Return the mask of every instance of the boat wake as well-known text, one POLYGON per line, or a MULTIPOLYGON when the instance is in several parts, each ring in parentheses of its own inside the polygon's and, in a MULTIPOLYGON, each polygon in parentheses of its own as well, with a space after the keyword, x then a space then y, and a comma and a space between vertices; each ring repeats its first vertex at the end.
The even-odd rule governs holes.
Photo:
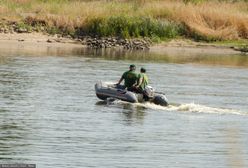
POLYGON ((154 104, 149 102, 141 103, 130 103, 117 100, 115 103, 122 104, 131 104, 138 107, 143 107, 149 109, 159 110, 170 111, 186 112, 197 113, 206 113, 219 114, 223 115, 224 114, 245 115, 248 115, 248 112, 246 112, 234 109, 230 109, 220 108, 210 107, 203 105, 193 103, 174 105, 170 105, 166 107, 154 104))
POLYGON ((248 113, 244 112, 239 110, 231 109, 220 108, 210 107, 203 105, 192 103, 187 104, 173 105, 169 105, 168 107, 164 107, 156 105, 151 103, 147 103, 143 104, 140 103, 140 105, 141 105, 148 108, 164 110, 169 111, 189 112, 196 113, 205 113, 222 114, 227 114, 244 115, 248 115, 248 113))

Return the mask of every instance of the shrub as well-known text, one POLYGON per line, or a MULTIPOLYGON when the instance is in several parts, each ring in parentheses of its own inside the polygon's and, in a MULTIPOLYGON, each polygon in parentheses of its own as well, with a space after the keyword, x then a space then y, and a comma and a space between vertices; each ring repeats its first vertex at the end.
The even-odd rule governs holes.
POLYGON ((184 31, 181 30, 182 26, 173 22, 158 20, 146 17, 136 17, 118 16, 114 16, 116 17, 111 17, 103 19, 104 18, 95 18, 91 20, 88 21, 85 27, 83 30, 93 36, 118 36, 123 38, 136 37, 152 37, 169 38, 173 38, 179 35, 184 31))

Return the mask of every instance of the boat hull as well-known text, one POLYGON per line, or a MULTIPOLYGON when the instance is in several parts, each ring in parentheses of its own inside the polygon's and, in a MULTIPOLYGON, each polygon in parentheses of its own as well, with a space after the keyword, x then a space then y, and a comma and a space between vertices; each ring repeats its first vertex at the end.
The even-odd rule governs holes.
POLYGON ((138 102, 138 100, 135 94, 135 93, 121 89, 118 88, 114 85, 108 84, 101 82, 99 82, 95 84, 95 88, 96 94, 97 97, 102 100, 106 100, 108 98, 114 98, 129 102, 134 103, 138 102))
POLYGON ((154 103, 155 104, 163 106, 167 106, 168 105, 168 101, 165 95, 161 94, 155 94, 151 97, 148 99, 144 99, 144 98, 143 94, 137 93, 136 93, 122 89, 117 86, 113 84, 108 84, 104 82, 97 82, 95 85, 95 89, 96 95, 99 99, 104 100, 109 99, 107 98, 112 98, 133 103, 149 101, 154 103))

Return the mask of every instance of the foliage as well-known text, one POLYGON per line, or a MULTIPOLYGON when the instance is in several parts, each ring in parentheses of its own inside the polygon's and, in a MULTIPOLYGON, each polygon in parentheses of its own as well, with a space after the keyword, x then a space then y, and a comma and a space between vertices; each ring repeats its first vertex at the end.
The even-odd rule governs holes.
POLYGON ((169 38, 173 38, 180 35, 181 31, 181 27, 180 25, 173 22, 165 21, 158 20, 147 17, 138 17, 118 16, 112 16, 114 17, 104 18, 96 18, 88 21, 84 31, 94 36, 117 36, 125 38, 136 37, 152 37, 169 38))

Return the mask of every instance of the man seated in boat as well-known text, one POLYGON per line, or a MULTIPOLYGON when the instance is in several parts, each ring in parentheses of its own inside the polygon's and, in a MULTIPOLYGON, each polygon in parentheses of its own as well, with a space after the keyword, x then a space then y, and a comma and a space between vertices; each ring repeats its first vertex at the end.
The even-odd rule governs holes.
POLYGON ((139 75, 135 72, 136 68, 136 67, 134 64, 130 65, 129 70, 125 72, 124 72, 122 76, 117 84, 118 87, 123 80, 124 80, 124 87, 123 89, 127 88, 127 90, 132 91, 136 90, 136 89, 135 85, 137 84, 138 76, 139 75))
POLYGON ((138 76, 138 81, 136 87, 136 88, 139 93, 143 93, 145 90, 145 88, 148 84, 148 76, 146 74, 146 69, 142 67, 140 70, 140 74, 138 76))
POLYGON ((146 87, 148 84, 148 76, 146 74, 146 69, 142 67, 140 70, 140 74, 138 76, 138 81, 136 86, 134 87, 136 87, 136 91, 137 93, 141 93, 143 94, 145 99, 149 99, 149 93, 147 93, 146 88, 146 87))

